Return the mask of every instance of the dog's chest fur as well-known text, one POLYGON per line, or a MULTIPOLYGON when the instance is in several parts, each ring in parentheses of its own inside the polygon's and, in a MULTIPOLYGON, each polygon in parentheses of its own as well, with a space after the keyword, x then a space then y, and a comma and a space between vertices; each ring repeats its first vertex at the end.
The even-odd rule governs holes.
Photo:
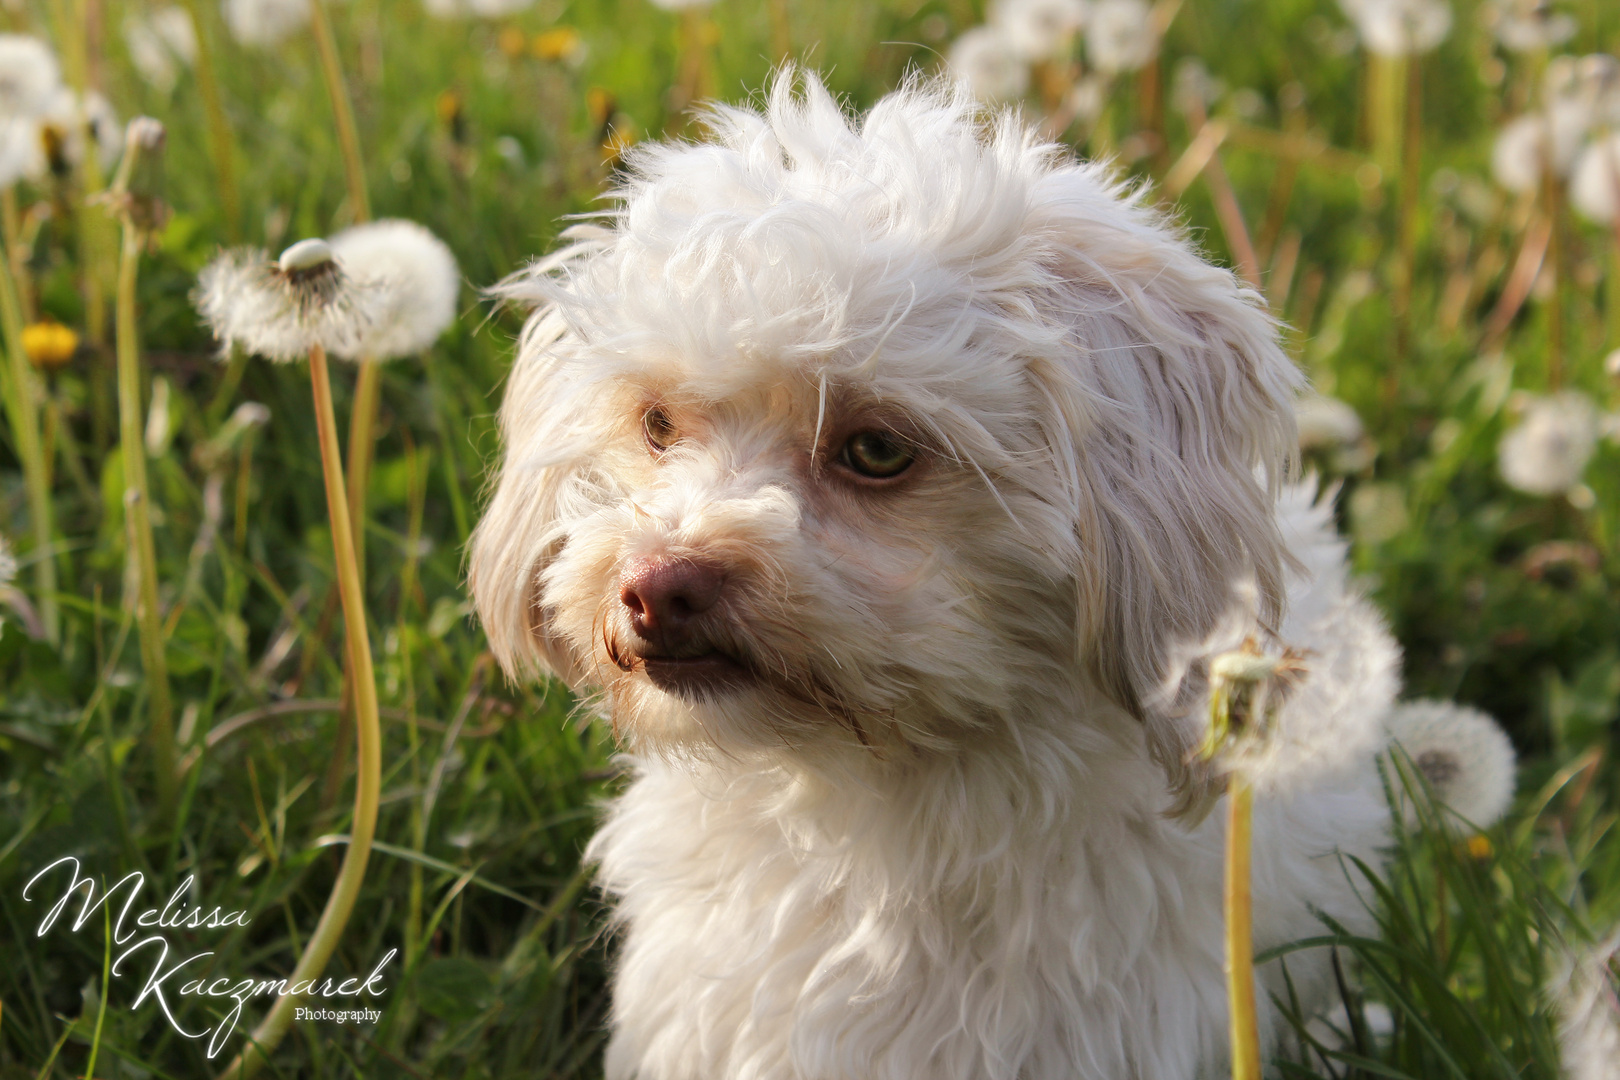
MULTIPOLYGON (((1221 810, 1193 831, 1169 822, 1139 793, 1155 791, 1159 773, 1145 759, 1056 763, 1021 776, 1013 764, 982 754, 973 760, 906 777, 900 790, 823 790, 801 777, 644 763, 592 848, 625 931, 617 976, 608 1076, 646 1080, 1003 1078, 1192 1079, 1224 1063, 1227 1023, 1221 907, 1221 810), (1067 771, 1075 798, 1049 798, 1045 787, 1067 771)), ((1360 926, 1367 918, 1347 889, 1338 850, 1370 859, 1383 825, 1381 804, 1363 776, 1285 803, 1261 801, 1257 813, 1254 881, 1257 949, 1320 932, 1313 907, 1360 926)), ((1325 957, 1302 954, 1289 960, 1295 993, 1316 998, 1326 977, 1325 957)), ((1286 995, 1278 970, 1269 970, 1264 988, 1286 995)))

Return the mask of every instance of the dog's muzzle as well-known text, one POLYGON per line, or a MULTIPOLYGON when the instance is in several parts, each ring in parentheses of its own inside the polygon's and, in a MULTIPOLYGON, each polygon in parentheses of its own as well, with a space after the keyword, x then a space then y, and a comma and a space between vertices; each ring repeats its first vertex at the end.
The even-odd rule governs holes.
POLYGON ((629 670, 639 664, 658 688, 685 696, 704 696, 751 681, 751 670, 737 658, 717 648, 705 628, 708 617, 722 599, 726 581, 725 569, 712 563, 667 557, 640 557, 628 559, 620 571, 620 598, 634 640, 632 654, 623 657, 619 665, 629 670))

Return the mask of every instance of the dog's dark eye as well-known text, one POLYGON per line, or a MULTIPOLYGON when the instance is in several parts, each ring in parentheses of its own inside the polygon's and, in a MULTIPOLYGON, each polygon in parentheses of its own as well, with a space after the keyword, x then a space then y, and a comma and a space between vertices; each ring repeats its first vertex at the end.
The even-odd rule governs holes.
POLYGON ((656 453, 662 453, 677 440, 677 433, 666 411, 660 407, 652 407, 643 414, 643 431, 647 444, 656 453))
POLYGON ((839 459, 857 474, 870 478, 883 479, 894 477, 905 471, 915 461, 915 454, 910 445, 893 435, 879 431, 864 431, 854 435, 844 444, 839 459))

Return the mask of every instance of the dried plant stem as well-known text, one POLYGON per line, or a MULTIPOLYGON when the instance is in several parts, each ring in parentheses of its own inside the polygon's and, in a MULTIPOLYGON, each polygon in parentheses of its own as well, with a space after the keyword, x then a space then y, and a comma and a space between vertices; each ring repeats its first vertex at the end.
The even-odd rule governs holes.
POLYGON ((371 220, 370 202, 352 103, 343 75, 335 38, 324 0, 310 0, 313 29, 324 79, 332 104, 339 142, 343 157, 352 219, 359 224, 371 220))
POLYGON ((46 639, 55 644, 59 639, 59 613, 50 487, 40 434, 35 376, 22 345, 23 315, 8 251, 0 263, 0 316, 9 363, 8 377, 4 380, 4 404, 15 450, 23 468, 34 546, 34 571, 39 612, 46 639))
POLYGON ((116 359, 125 509, 130 546, 136 557, 138 576, 138 624, 140 648, 148 695, 149 736, 160 812, 164 821, 172 818, 175 799, 175 757, 172 706, 158 598, 158 574, 150 515, 150 496, 147 482, 136 307, 136 285, 140 252, 139 232, 127 221, 124 226, 116 299, 116 359))
MULTIPOLYGON (((352 683, 358 739, 358 764, 354 814, 349 841, 339 873, 320 920, 288 981, 289 986, 318 978, 330 958, 349 919, 364 878, 376 826, 381 782, 381 744, 378 699, 337 435, 326 355, 318 345, 310 351, 311 376, 338 582, 343 609, 348 656, 355 677, 352 683)), ((219 1074, 219 1080, 245 1080, 255 1074, 282 1039, 303 996, 280 995, 252 1035, 248 1047, 219 1074)))
POLYGON ((1261 1080, 1260 1051, 1256 1011, 1252 937, 1251 858, 1252 822, 1252 788, 1238 773, 1229 779, 1226 847, 1225 910, 1227 966, 1230 1018, 1230 1033, 1233 1080, 1261 1080))
POLYGON ((240 196, 236 175, 234 139, 225 113, 215 70, 211 36, 203 12, 202 0, 185 0, 197 45, 195 69, 199 94, 203 102, 221 209, 225 220, 226 237, 233 245, 241 239, 240 196))

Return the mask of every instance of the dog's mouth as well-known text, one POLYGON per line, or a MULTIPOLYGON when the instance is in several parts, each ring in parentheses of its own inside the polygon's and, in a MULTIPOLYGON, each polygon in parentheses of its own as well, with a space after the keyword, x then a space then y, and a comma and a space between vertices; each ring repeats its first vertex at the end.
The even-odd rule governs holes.
POLYGON ((706 642, 692 642, 675 649, 668 649, 646 642, 637 642, 633 648, 625 649, 609 638, 606 642, 608 654, 615 666, 628 674, 640 671, 656 688, 692 700, 710 698, 729 691, 734 691, 757 682, 757 673, 747 661, 739 656, 706 642))
POLYGON ((640 657, 641 666, 648 679, 660 689, 686 697, 705 697, 730 690, 738 689, 755 681, 753 670, 739 659, 719 650, 712 650, 694 655, 672 656, 644 655, 640 657))

